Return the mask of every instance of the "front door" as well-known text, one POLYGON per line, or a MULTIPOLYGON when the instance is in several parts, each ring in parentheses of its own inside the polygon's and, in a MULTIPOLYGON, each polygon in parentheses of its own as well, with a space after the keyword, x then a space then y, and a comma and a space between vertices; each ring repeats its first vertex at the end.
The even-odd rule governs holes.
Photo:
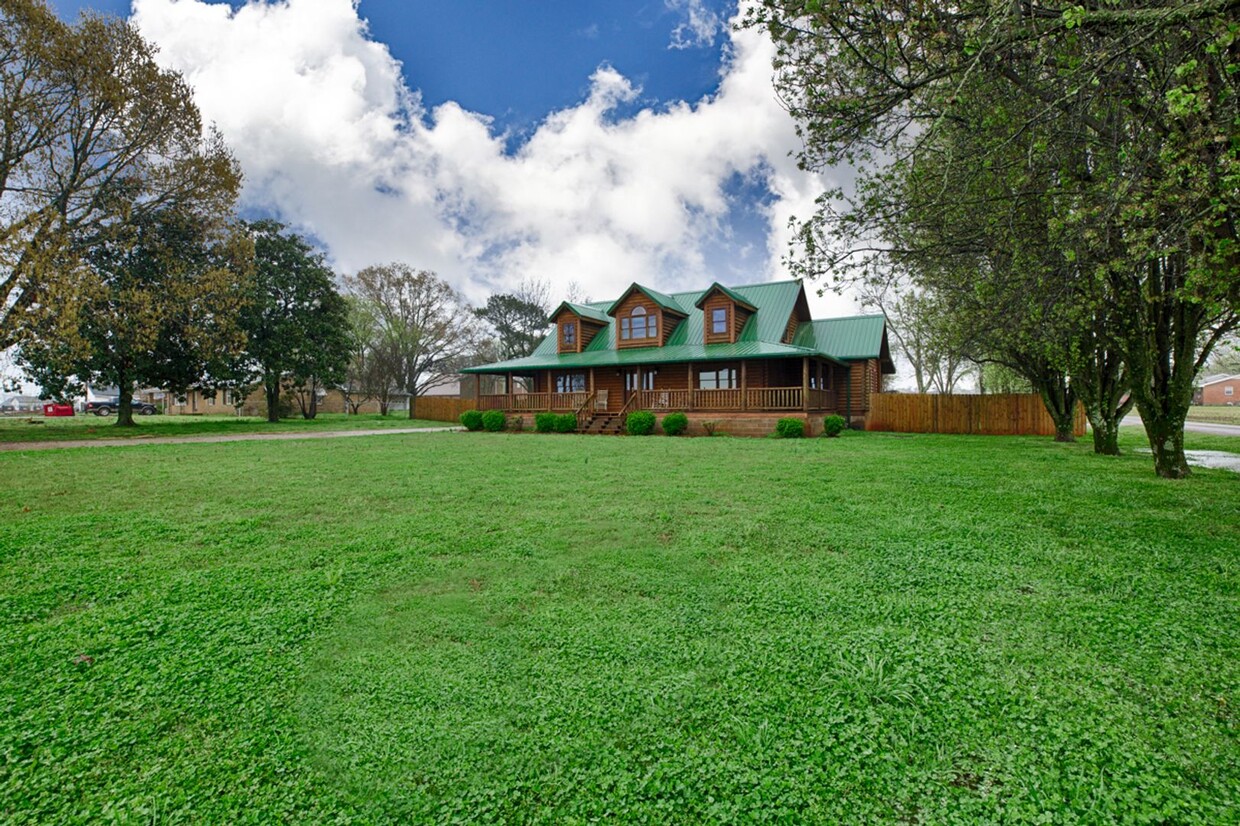
POLYGON ((655 371, 651 370, 643 370, 639 368, 624 370, 624 401, 626 406, 635 391, 640 390, 654 390, 655 371))

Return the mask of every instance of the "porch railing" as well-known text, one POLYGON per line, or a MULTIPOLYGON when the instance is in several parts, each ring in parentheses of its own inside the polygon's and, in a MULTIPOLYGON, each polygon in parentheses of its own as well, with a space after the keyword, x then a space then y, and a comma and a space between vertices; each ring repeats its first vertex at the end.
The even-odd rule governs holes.
MULTIPOLYGON (((735 389, 677 389, 632 391, 623 412, 641 409, 656 411, 795 411, 804 409, 802 387, 788 387, 735 389)), ((557 410, 585 413, 586 409, 603 410, 607 408, 607 390, 599 390, 593 394, 585 391, 566 393, 528 393, 483 395, 479 397, 479 409, 502 409, 512 412, 530 412, 557 410)), ((810 389, 807 396, 809 410, 814 411, 832 409, 836 403, 834 391, 810 389)))
POLYGON ((578 391, 565 393, 554 393, 542 392, 536 393, 490 394, 479 396, 479 410, 500 409, 515 412, 536 412, 552 410, 575 411, 587 402, 593 395, 587 391, 578 391))

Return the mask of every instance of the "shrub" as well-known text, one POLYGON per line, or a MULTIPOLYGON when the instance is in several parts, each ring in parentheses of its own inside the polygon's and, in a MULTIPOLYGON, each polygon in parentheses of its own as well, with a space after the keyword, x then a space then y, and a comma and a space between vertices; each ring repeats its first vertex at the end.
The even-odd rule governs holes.
POLYGON ((649 435, 654 431, 656 420, 655 416, 652 412, 646 411, 636 411, 627 415, 626 423, 626 430, 629 435, 636 435, 640 436, 649 435))
POLYGON ((534 421, 535 425, 535 430, 540 433, 550 433, 555 430, 558 417, 555 413, 548 412, 535 413, 534 421))
POLYGON ((676 436, 682 434, 688 428, 688 420, 687 415, 682 412, 676 412, 669 414, 663 418, 662 427, 665 434, 669 436, 676 436))
POLYGON ((783 418, 777 421, 775 432, 779 438, 800 438, 804 436, 805 422, 798 418, 783 418))
POLYGON ((717 428, 719 427, 720 423, 719 421, 711 420, 701 421, 703 429, 708 437, 712 437, 716 435, 717 428))
POLYGON ((824 420, 824 434, 828 437, 837 437, 846 428, 846 421, 843 416, 837 415, 829 415, 824 420))
POLYGON ((570 433, 575 432, 577 425, 577 419, 575 414, 571 413, 564 413, 557 416, 555 422, 555 431, 559 433, 570 433))
POLYGON ((469 410, 462 413, 459 418, 462 425, 469 431, 477 431, 483 428, 483 414, 477 410, 469 410))
POLYGON ((482 423, 484 428, 490 432, 499 432, 505 430, 506 421, 506 417, 503 411, 499 410, 489 410, 482 414, 482 423))

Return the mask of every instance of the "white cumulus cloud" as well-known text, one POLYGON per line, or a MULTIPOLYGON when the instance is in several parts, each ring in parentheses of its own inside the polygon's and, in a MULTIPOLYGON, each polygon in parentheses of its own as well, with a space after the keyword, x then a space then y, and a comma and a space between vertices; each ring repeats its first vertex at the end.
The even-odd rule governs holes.
MULTIPOLYGON (((777 101, 771 82, 772 47, 760 32, 733 31, 717 89, 707 97, 619 115, 617 107, 639 100, 640 89, 614 68, 603 64, 591 75, 588 95, 575 106, 549 113, 520 147, 512 152, 489 118, 450 102, 428 111, 386 46, 372 39, 352 0, 252 1, 238 8, 192 0, 134 0, 133 21, 160 49, 160 61, 184 74, 206 119, 218 125, 246 173, 243 204, 272 213, 323 242, 337 268, 350 272, 372 263, 398 260, 442 274, 475 301, 528 277, 545 278, 560 292, 576 281, 596 300, 613 296, 634 280, 667 290, 698 287, 715 279, 706 262, 728 244, 729 182, 739 176, 763 182, 774 196, 764 208, 767 248, 747 257, 746 277, 724 279, 736 283, 787 276, 778 263, 786 248, 789 216, 808 214, 825 182, 797 168, 789 153, 799 147, 792 123, 777 101)), ((721 24, 694 17, 697 0, 667 0, 689 14, 682 37, 696 37, 721 24)), ((837 298, 817 303, 829 311, 847 312, 852 302, 837 298)))
POLYGON ((673 31, 669 49, 684 49, 711 45, 723 27, 723 22, 715 12, 703 5, 703 0, 665 0, 665 6, 670 10, 681 13, 685 16, 684 21, 677 25, 673 31))

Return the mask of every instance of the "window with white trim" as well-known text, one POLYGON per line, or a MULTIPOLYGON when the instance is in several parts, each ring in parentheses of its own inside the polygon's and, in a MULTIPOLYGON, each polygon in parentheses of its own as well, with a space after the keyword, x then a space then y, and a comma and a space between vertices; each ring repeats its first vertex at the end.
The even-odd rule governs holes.
POLYGON ((699 389, 734 389, 738 387, 737 380, 737 370, 733 368, 723 368, 716 370, 700 370, 698 385, 699 389))
POLYGON ((649 315, 644 306, 638 305, 627 316, 620 319, 620 340, 641 340, 658 337, 658 330, 657 315, 649 315))

